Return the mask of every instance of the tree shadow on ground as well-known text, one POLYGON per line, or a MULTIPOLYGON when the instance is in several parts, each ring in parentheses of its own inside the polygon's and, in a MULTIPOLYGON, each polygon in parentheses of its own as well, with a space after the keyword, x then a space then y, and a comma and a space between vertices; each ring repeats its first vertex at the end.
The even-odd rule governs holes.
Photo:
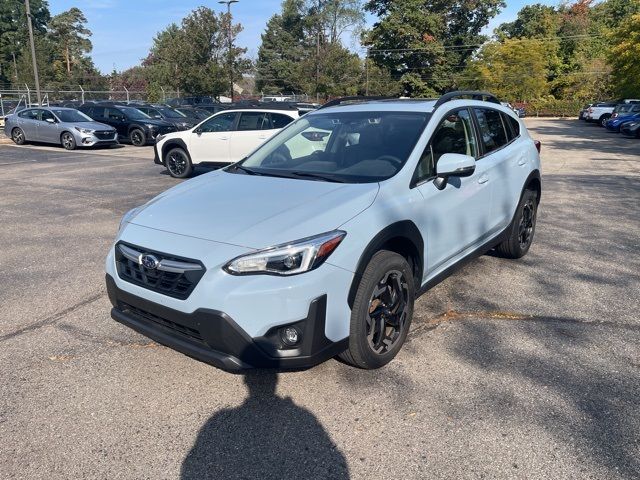
MULTIPOLYGON (((537 350, 514 345, 496 323, 466 322, 453 339, 452 352, 462 361, 477 366, 487 378, 495 375, 519 387, 513 390, 503 384, 483 384, 483 388, 474 393, 477 397, 478 414, 505 421, 509 419, 524 425, 531 424, 541 426, 560 442, 574 446, 585 461, 598 463, 611 471, 612 475, 639 479, 640 461, 637 454, 639 401, 637 395, 640 379, 637 368, 629 368, 629 358, 625 353, 611 351, 600 346, 604 337, 640 338, 638 331, 613 324, 592 325, 570 319, 556 319, 538 318, 521 324, 518 330, 524 344, 536 344, 544 347, 537 350), (522 395, 523 385, 529 385, 540 393, 540 398, 533 400, 522 395)), ((457 407, 453 406, 448 414, 455 416, 457 407)))
POLYGON ((276 371, 250 371, 243 377, 248 390, 248 397, 240 406, 219 411, 209 419, 201 429, 191 450, 182 463, 181 480, 212 479, 349 479, 349 473, 345 457, 338 449, 317 419, 310 411, 295 404, 291 398, 282 398, 276 394, 277 376, 276 371))

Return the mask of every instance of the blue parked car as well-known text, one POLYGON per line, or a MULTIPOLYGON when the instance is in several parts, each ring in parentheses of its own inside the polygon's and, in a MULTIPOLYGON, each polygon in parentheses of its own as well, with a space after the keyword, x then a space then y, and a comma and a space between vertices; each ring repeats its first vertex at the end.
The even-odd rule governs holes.
POLYGON ((623 123, 640 119, 640 104, 635 103, 633 104, 623 104, 616 106, 611 118, 607 121, 606 126, 607 130, 611 131, 620 132, 620 128, 623 123))

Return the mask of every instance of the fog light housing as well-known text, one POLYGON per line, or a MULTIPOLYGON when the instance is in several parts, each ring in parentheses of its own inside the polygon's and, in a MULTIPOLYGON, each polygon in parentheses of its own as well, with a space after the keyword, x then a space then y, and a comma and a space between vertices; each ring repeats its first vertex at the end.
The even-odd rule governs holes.
POLYGON ((296 328, 292 326, 282 328, 281 333, 281 338, 284 344, 288 346, 294 346, 300 343, 302 336, 300 331, 296 328))

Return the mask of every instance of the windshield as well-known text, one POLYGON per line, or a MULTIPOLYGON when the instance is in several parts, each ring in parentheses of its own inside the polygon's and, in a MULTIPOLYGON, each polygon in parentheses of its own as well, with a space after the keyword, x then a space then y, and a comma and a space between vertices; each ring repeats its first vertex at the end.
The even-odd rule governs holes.
POLYGON ((619 113, 623 113, 631 111, 633 104, 622 104, 615 107, 614 112, 619 113))
POLYGON ((92 122, 93 120, 82 112, 75 110, 60 110, 52 109, 52 111, 58 119, 62 122, 69 122, 73 123, 86 122, 92 122))
POLYGON ((184 118, 186 117, 182 114, 174 110, 167 108, 162 107, 156 109, 161 112, 165 117, 170 118, 184 118))
POLYGON ((431 115, 421 112, 342 112, 337 111, 305 116, 292 124, 241 163, 241 167, 229 167, 231 172, 278 176, 350 183, 361 183, 376 182, 392 177, 403 167, 431 115))
POLYGON ((139 110, 131 107, 118 107, 118 109, 122 111, 128 118, 135 120, 142 120, 148 119, 152 118, 139 110))

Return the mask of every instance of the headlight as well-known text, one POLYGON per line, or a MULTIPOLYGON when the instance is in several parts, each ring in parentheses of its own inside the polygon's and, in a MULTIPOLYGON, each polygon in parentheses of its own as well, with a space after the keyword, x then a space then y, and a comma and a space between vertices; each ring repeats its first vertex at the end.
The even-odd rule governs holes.
POLYGON ((125 213, 120 222, 118 232, 121 232, 124 226, 140 211, 142 207, 137 207, 130 210, 126 213, 125 213))
POLYGON ((156 125, 150 124, 145 124, 146 127, 153 131, 154 129, 155 131, 158 127, 156 125))
POLYGON ((89 129, 87 129, 79 127, 76 126, 75 129, 81 133, 89 135, 93 134, 96 131, 89 129))
POLYGON ((288 244, 272 247, 235 258, 223 267, 226 272, 235 275, 262 274, 281 275, 294 275, 315 269, 325 261, 346 236, 346 231, 334 231, 311 237, 306 238, 288 244))

